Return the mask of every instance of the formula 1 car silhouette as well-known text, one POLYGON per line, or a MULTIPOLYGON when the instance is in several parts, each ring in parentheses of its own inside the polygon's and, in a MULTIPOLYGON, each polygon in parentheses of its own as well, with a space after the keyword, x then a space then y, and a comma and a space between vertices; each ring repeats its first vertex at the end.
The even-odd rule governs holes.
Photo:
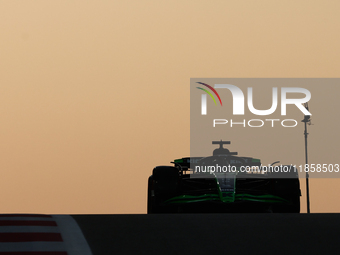
POLYGON ((147 210, 148 214, 161 213, 215 213, 230 212, 235 213, 240 212, 244 213, 251 212, 296 213, 300 213, 300 195, 301 197, 300 184, 297 169, 290 165, 270 168, 269 171, 262 166, 259 159, 248 157, 238 157, 236 152, 231 152, 227 149, 223 148, 223 144, 230 144, 230 141, 213 141, 212 144, 220 144, 219 148, 214 150, 212 156, 206 157, 188 157, 174 160, 174 166, 158 166, 153 169, 153 173, 148 180, 148 193, 147 210))

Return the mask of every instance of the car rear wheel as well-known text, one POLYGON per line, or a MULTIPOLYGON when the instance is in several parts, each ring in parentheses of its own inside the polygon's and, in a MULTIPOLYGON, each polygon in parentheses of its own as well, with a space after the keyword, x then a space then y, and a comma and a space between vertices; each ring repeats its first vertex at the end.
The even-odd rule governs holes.
POLYGON ((277 172, 271 173, 272 191, 273 194, 287 200, 287 203, 283 204, 279 203, 272 205, 273 212, 282 213, 300 213, 300 198, 301 194, 300 185, 297 168, 290 166, 282 166, 285 167, 289 167, 290 171, 288 172, 277 172))
POLYGON ((147 205, 147 213, 150 214, 157 213, 158 209, 156 203, 154 193, 154 181, 153 176, 150 176, 148 179, 148 188, 147 205))
POLYGON ((148 190, 148 213, 170 213, 177 212, 177 206, 165 205, 164 202, 169 199, 178 195, 179 179, 179 171, 176 167, 168 166, 158 166, 153 169, 153 175, 149 177, 148 190))

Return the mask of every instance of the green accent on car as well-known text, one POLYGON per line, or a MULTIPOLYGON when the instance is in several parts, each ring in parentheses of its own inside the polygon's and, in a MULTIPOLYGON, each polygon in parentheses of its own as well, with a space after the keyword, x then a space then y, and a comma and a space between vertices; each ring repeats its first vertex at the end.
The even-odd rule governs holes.
MULTIPOLYGON (((200 202, 219 201, 223 203, 231 203, 241 201, 248 201, 268 203, 289 203, 289 201, 278 196, 268 194, 260 195, 255 195, 243 193, 241 194, 236 194, 236 178, 234 178, 234 190, 226 192, 222 191, 217 177, 215 173, 209 173, 215 176, 214 177, 216 182, 217 190, 217 194, 210 194, 196 195, 198 196, 192 195, 182 195, 171 198, 167 200, 162 203, 163 205, 170 204, 176 204, 193 203, 200 202)), ((177 159, 173 161, 176 163, 182 163, 185 161, 182 159, 177 159)), ((253 158, 251 163, 259 163, 260 159, 253 158)), ((237 170, 240 170, 240 167, 237 167, 237 170)), ((237 172, 234 174, 236 175, 239 173, 237 172)))
POLYGON ((191 203, 198 202, 219 201, 226 203, 237 201, 252 201, 256 202, 275 203, 285 203, 289 202, 289 201, 280 197, 272 195, 262 195, 240 194, 234 194, 234 201, 226 201, 229 199, 222 200, 218 194, 205 194, 203 195, 194 196, 192 195, 182 195, 174 197, 163 202, 165 203, 162 204, 191 203))
POLYGON ((206 194, 202 195, 195 196, 191 195, 182 195, 171 198, 165 201, 164 203, 172 203, 170 204, 177 203, 186 203, 199 202, 206 201, 219 200, 219 196, 216 194, 206 194))
POLYGON ((218 189, 219 197, 221 201, 226 203, 230 202, 234 202, 235 200, 235 192, 236 178, 234 178, 234 190, 231 192, 222 192, 218 179, 214 173, 216 182, 218 189))

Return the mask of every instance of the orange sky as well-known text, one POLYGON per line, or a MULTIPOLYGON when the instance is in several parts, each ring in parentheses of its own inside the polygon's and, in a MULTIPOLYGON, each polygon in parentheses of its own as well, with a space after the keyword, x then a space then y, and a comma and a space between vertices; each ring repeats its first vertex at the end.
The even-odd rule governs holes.
MULTIPOLYGON (((190 77, 339 77, 340 56, 339 15, 340 2, 334 1, 168 1, 0 1, 0 168, 1 206, 0 213, 12 212, 59 213, 146 213, 146 188, 148 176, 156 165, 167 164, 175 158, 189 155, 189 91, 190 77)), ((328 180, 311 180, 311 212, 339 212, 340 179, 328 180)), ((303 196, 302 212, 306 210, 303 196)))

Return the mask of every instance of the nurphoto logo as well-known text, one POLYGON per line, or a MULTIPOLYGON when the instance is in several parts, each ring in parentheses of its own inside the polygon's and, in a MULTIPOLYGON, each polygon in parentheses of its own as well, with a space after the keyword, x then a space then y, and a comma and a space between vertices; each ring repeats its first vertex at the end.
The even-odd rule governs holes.
MULTIPOLYGON (((286 115, 286 107, 288 104, 292 104, 296 106, 305 115, 313 115, 302 105, 308 102, 311 98, 311 94, 309 90, 303 88, 291 87, 282 87, 281 90, 281 115, 286 115), (287 99, 287 93, 301 93, 306 97, 299 99, 287 99)), ((241 89, 234 85, 226 84, 215 84, 214 87, 204 83, 196 82, 206 86, 213 91, 218 98, 222 107, 222 102, 220 96, 214 88, 221 88, 229 89, 232 95, 233 101, 233 115, 244 115, 244 103, 245 99, 244 94, 241 89)), ((273 86, 272 91, 272 105, 270 109, 264 110, 260 110, 256 109, 253 105, 253 88, 249 86, 247 90, 248 94, 247 100, 248 108, 252 114, 264 116, 271 114, 275 112, 277 108, 278 102, 278 88, 273 86)), ((207 100, 206 94, 202 94, 201 101, 201 114, 206 116, 207 112, 207 100)), ((209 94, 216 104, 216 100, 210 92, 203 88, 197 87, 197 88, 202 90, 209 94)))
MULTIPOLYGON (((311 116, 312 114, 304 106, 311 98, 311 92, 305 88, 295 87, 281 87, 280 90, 276 87, 272 87, 272 92, 271 107, 268 109, 255 109, 253 102, 253 87, 247 87, 247 105, 250 112, 255 115, 260 116, 267 116, 272 114, 277 110, 278 106, 279 90, 280 92, 281 112, 281 116, 287 116, 287 105, 294 105, 305 115, 311 116), (302 98, 288 98, 289 93, 301 94, 302 98)), ((201 94, 201 115, 207 115, 208 111, 207 100, 207 94, 211 97, 216 106, 217 104, 214 95, 210 92, 213 92, 218 99, 222 108, 222 99, 216 89, 227 89, 231 92, 233 104, 233 115, 245 115, 245 96, 242 90, 237 86, 229 84, 215 84, 214 87, 202 82, 197 82, 197 83, 206 87, 207 89, 200 87, 196 87, 206 93, 201 94)), ((274 127, 274 122, 279 121, 283 127, 295 127, 299 123, 293 119, 286 119, 282 120, 276 119, 251 119, 247 121, 248 127, 262 127, 265 122, 271 122, 272 127, 274 127), (288 123, 292 123, 289 126, 288 123)), ((246 126, 246 122, 245 118, 242 122, 236 122, 232 120, 222 119, 213 119, 213 126, 230 123, 231 126, 238 124, 244 127, 246 126)))

